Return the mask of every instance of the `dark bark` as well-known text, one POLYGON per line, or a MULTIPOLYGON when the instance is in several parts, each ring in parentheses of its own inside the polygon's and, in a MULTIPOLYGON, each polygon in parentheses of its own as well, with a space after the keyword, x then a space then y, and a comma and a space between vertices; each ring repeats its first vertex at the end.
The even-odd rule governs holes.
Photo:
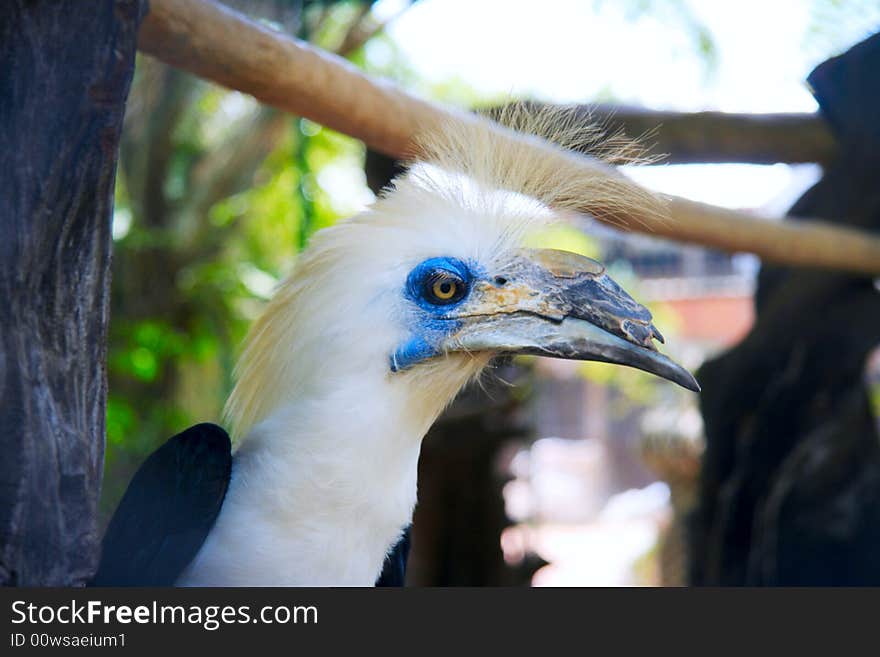
MULTIPOLYGON (((692 580, 693 584, 832 585, 880 584, 880 435, 869 405, 864 379, 866 357, 880 342, 880 296, 871 279, 846 274, 763 266, 756 295, 757 321, 741 345, 705 364, 697 376, 704 390, 701 400, 707 439, 698 507, 691 524, 692 580)), ((792 215, 846 217, 849 225, 880 231, 880 190, 875 173, 880 165, 880 90, 875 73, 880 63, 880 34, 822 65, 808 79, 841 148, 841 155, 819 183, 806 193, 791 210, 792 215)))
POLYGON ((0 4, 0 136, 3 175, 0 180, 0 293, 4 301, 0 317, 0 449, 5 456, 0 464, 0 583, 11 585, 82 585, 91 577, 98 560, 97 506, 103 461, 106 387, 105 358, 108 315, 111 226, 117 148, 134 62, 136 32, 145 6, 140 0, 95 1, 86 10, 77 2, 7 0, 0 4))

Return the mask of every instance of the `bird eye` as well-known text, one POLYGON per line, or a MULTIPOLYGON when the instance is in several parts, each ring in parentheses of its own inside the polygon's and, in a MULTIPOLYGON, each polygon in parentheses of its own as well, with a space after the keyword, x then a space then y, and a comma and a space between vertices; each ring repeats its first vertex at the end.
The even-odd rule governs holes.
POLYGON ((466 293, 466 283, 454 273, 447 271, 436 271, 428 277, 425 287, 425 299, 431 303, 438 305, 447 305, 459 301, 466 293))

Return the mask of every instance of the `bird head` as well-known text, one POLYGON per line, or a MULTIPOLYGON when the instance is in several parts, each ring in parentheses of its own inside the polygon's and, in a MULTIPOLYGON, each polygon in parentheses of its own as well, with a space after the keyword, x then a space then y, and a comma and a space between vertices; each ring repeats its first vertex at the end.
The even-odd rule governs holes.
POLYGON ((649 312, 621 288, 598 261, 567 251, 525 248, 528 236, 559 220, 560 198, 593 196, 599 205, 655 202, 591 181, 566 179, 566 171, 548 170, 526 150, 519 153, 479 132, 468 135, 448 130, 438 133, 424 146, 425 160, 414 164, 366 211, 316 234, 252 331, 237 371, 238 381, 227 408, 238 436, 288 398, 333 395, 337 389, 381 385, 404 405, 421 405, 430 421, 495 354, 531 354, 570 359, 602 361, 639 368, 694 390, 700 389, 691 374, 658 351, 653 340, 664 341, 649 312))
POLYGON ((511 249, 503 262, 490 266, 449 256, 432 257, 420 263, 409 272, 402 293, 412 306, 411 335, 389 355, 391 371, 405 370, 427 360, 458 352, 490 354, 530 354, 568 359, 600 361, 635 367, 673 381, 690 390, 698 391, 699 387, 691 374, 657 350, 653 340, 664 341, 648 310, 638 303, 611 278, 599 262, 574 253, 552 249, 511 249))

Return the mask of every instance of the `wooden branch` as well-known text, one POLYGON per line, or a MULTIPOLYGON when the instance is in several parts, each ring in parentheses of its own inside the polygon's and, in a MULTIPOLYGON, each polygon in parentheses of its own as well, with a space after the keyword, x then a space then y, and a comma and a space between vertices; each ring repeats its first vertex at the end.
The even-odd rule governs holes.
POLYGON ((134 200, 139 204, 143 226, 149 228, 161 228, 168 210, 169 202, 165 189, 169 168, 172 163, 175 148, 174 131, 189 104, 198 80, 172 68, 165 68, 158 83, 158 102, 151 110, 149 116, 145 117, 143 134, 139 148, 143 150, 143 155, 140 159, 142 178, 135 186, 139 193, 134 200))
MULTIPOLYGON (((267 106, 259 106, 252 116, 242 120, 225 140, 217 152, 210 152, 194 169, 192 175, 192 196, 186 200, 185 211, 196 217, 204 216, 215 203, 240 191, 253 182, 254 173, 283 137, 284 131, 291 118, 267 106)), ((210 224, 206 221, 200 221, 206 229, 210 224)))
POLYGON ((652 110, 635 107, 597 105, 583 107, 585 113, 613 129, 620 126, 631 137, 649 135, 646 141, 652 153, 665 154, 664 163, 725 163, 732 162, 762 164, 787 163, 831 163, 837 155, 838 146, 826 123, 818 113, 739 114, 718 112, 700 112, 690 113, 652 110))
POLYGON ((673 196, 670 202, 672 220, 668 226, 658 223, 652 233, 671 239, 695 243, 731 252, 752 252, 769 261, 788 265, 849 271, 875 275, 880 274, 880 239, 865 231, 814 220, 775 221, 738 211, 718 207, 673 196))
MULTIPOLYGON (((178 200, 167 197, 166 184, 176 145, 175 134, 177 126, 185 117, 190 106, 196 98, 199 86, 204 86, 200 79, 151 58, 141 58, 137 65, 137 72, 127 104, 119 157, 120 168, 124 178, 130 204, 140 227, 155 233, 166 228, 167 215, 175 210, 178 200)), ((118 251, 114 256, 114 269, 118 263, 118 251)))
POLYGON ((339 43, 332 51, 343 57, 348 57, 368 40, 372 35, 365 28, 364 24, 368 19, 372 7, 369 3, 365 3, 358 8, 356 15, 350 23, 342 39, 339 43))
POLYGON ((404 6, 387 19, 380 22, 371 18, 368 11, 360 15, 339 46, 334 52, 341 57, 348 58, 356 52, 369 41, 381 33, 393 22, 406 12, 418 0, 412 0, 410 4, 404 6))
MULTIPOLYGON (((509 140, 540 149, 549 161, 557 160, 562 167, 578 166, 588 175, 600 174, 619 181, 621 175, 595 160, 562 151, 540 140, 528 139, 472 114, 440 106, 410 95, 386 81, 372 79, 345 60, 253 23, 233 11, 205 0, 152 0, 150 13, 143 23, 138 46, 145 52, 224 86, 251 94, 261 101, 357 138, 378 151, 403 159, 413 156, 412 137, 421 130, 456 122, 480 122, 509 140)), ((624 222, 625 229, 701 244, 730 251, 747 251, 780 263, 880 274, 880 238, 815 222, 768 223, 750 215, 680 199, 671 200, 672 218, 652 216, 613 217, 624 222)))
MULTIPOLYGON (((639 140, 650 149, 650 155, 663 155, 662 162, 674 164, 703 163, 751 163, 755 164, 808 163, 830 164, 838 154, 838 143, 823 118, 818 113, 777 113, 755 114, 715 112, 683 112, 655 110, 635 106, 583 104, 574 109, 583 121, 601 124, 612 135, 620 129, 629 137, 639 140)), ((488 116, 496 117, 506 106, 496 106, 481 111, 488 116)), ((539 110, 545 103, 529 102, 529 107, 539 110)))

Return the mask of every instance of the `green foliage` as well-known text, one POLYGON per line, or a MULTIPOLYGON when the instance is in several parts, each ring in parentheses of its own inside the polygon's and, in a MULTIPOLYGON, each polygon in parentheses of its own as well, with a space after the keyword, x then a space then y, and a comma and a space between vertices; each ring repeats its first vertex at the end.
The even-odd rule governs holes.
MULTIPOLYGON (((230 390, 235 357, 246 330, 313 232, 354 211, 370 194, 365 188, 363 168, 364 149, 360 143, 311 123, 279 114, 238 93, 224 90, 140 57, 130 100, 117 181, 114 221, 114 272, 108 364, 107 442, 103 510, 113 509, 134 469, 159 443, 197 421, 222 422, 222 406, 230 390)), ((323 16, 324 28, 357 13, 357 3, 347 3, 323 16)))

